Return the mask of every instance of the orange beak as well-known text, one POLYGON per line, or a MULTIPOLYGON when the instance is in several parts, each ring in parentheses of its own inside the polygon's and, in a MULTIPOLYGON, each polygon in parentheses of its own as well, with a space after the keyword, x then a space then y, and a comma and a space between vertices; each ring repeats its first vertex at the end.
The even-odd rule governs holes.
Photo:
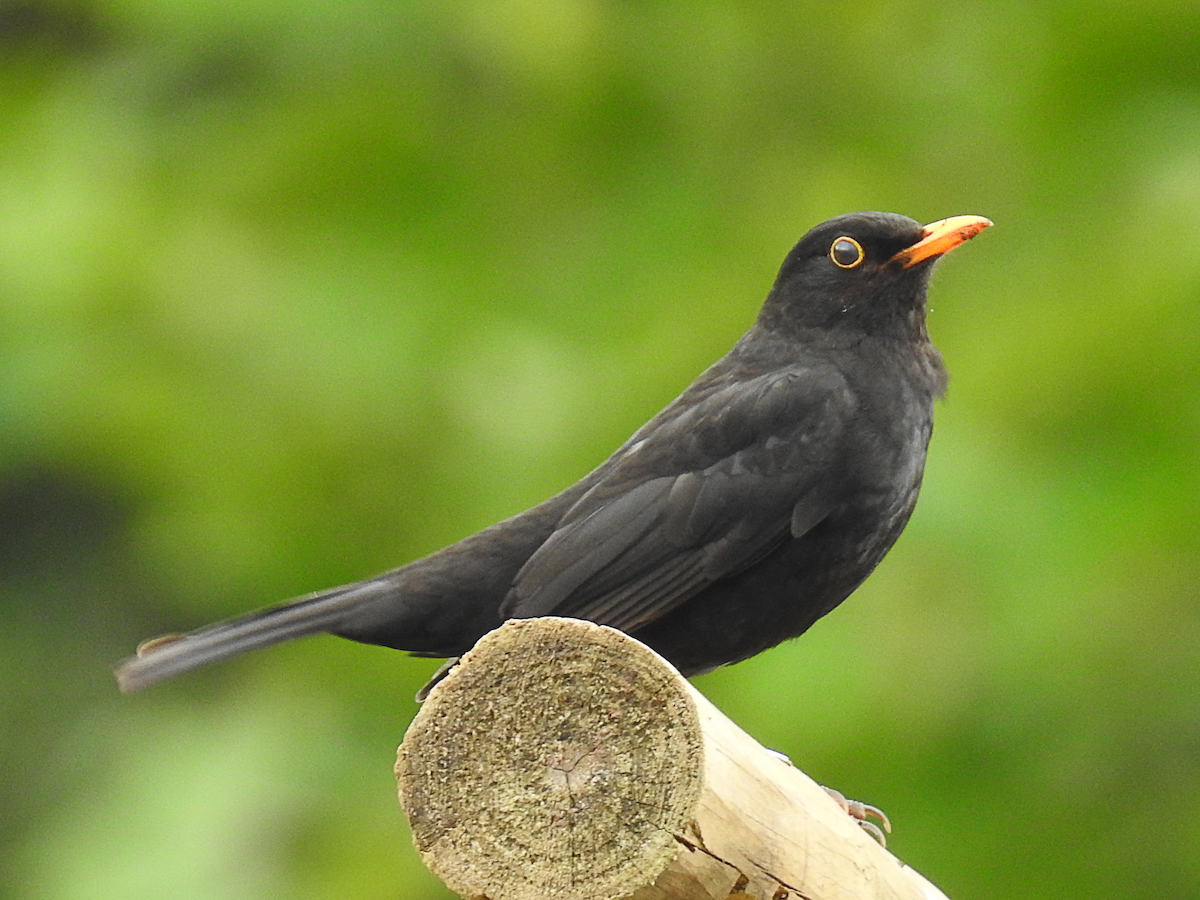
POLYGON ((900 263, 903 267, 907 268, 929 259, 942 255, 975 236, 993 224, 989 219, 979 216, 963 215, 940 220, 925 226, 922 237, 918 242, 894 255, 889 262, 900 263))

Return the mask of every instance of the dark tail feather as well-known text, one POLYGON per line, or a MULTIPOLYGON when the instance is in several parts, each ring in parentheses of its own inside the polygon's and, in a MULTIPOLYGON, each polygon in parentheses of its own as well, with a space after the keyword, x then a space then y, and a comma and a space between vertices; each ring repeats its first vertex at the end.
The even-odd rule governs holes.
POLYGON ((122 692, 134 692, 194 669, 249 651, 303 636, 330 631, 363 603, 377 597, 388 588, 378 580, 332 589, 298 600, 179 636, 167 636, 146 641, 138 649, 137 655, 126 660, 115 670, 118 683, 122 692))

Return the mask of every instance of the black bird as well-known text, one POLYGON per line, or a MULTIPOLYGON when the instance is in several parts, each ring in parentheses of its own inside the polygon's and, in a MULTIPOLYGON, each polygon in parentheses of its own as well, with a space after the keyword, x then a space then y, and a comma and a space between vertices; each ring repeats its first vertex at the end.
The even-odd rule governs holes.
POLYGON ((908 217, 867 211, 835 217, 811 229, 788 254, 754 325, 729 352, 589 475, 541 504, 415 562, 365 581, 324 591, 192 633, 148 641, 116 671, 120 687, 128 692, 251 649, 319 632, 435 657, 457 657, 504 620, 553 614, 584 619, 618 628, 649 644, 689 677, 743 659, 802 633, 856 589, 898 538, 916 503, 932 426, 932 403, 946 388, 946 370, 925 329, 926 290, 934 260, 992 224, 984 217, 958 216, 923 226, 908 217))

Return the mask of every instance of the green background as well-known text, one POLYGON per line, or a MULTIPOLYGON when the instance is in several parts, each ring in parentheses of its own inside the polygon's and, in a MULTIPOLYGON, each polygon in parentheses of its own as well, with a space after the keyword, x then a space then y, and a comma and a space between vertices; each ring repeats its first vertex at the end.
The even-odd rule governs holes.
POLYGON ((1200 321, 1200 6, 1192 2, 768 3, 479 0, 475 2, 114 0, 90 3, 0 1, 0 807, 0 895, 16 898, 414 898, 447 896, 417 862, 393 794, 392 754, 416 708, 410 698, 437 663, 323 637, 262 652, 132 697, 118 695, 109 670, 141 640, 399 565, 536 502, 581 476, 727 348, 751 322, 782 258, 806 228, 837 212, 886 208, 925 221, 972 212, 997 224, 942 264, 933 286, 930 328, 952 371, 916 516, 896 549, 855 597, 802 639, 697 682, 731 718, 821 781, 886 808, 898 827, 891 848, 956 899, 999 897, 1186 897, 1200 894, 1200 321))

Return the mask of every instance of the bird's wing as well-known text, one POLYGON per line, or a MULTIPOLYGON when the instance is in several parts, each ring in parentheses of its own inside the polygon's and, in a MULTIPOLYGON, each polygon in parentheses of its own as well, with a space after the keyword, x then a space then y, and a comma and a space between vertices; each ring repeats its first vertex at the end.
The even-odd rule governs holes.
POLYGON ((799 537, 828 515, 834 503, 842 435, 856 403, 844 380, 833 369, 796 368, 758 377, 711 383, 691 389, 631 438, 629 442, 593 474, 593 486, 566 512, 556 529, 519 571, 502 613, 517 618, 554 614, 583 618, 628 631, 659 617, 714 581, 755 563, 790 535, 799 537))

